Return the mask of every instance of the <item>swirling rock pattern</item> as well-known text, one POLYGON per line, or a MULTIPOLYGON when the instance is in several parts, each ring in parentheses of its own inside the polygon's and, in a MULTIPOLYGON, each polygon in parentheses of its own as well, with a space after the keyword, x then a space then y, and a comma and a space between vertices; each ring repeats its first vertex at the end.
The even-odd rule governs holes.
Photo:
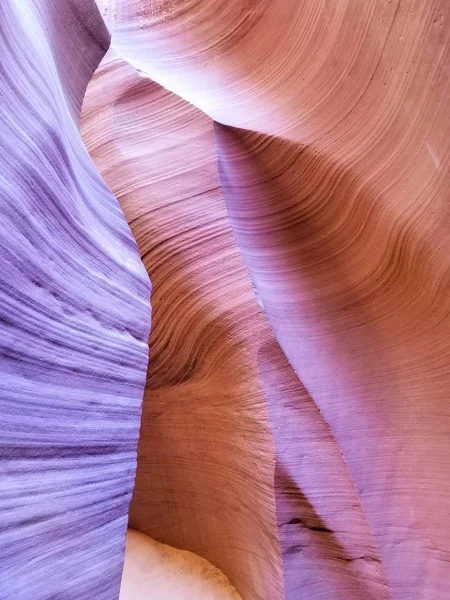
POLYGON ((226 574, 243 598, 275 600, 282 597, 282 572, 275 515, 273 442, 270 433, 264 395, 258 380, 257 352, 260 342, 271 335, 252 293, 252 289, 229 224, 218 180, 213 122, 195 108, 153 82, 138 76, 135 70, 109 53, 89 85, 83 110, 82 131, 88 148, 106 181, 117 197, 135 236, 154 287, 151 353, 139 446, 136 485, 130 513, 130 526, 158 540, 202 555, 226 574))
MULTIPOLYGON (((376 564, 380 558, 386 578, 386 591, 393 599, 448 597, 450 534, 444 515, 450 502, 448 474, 450 449, 449 390, 449 191, 450 5, 443 0, 430 3, 423 0, 318 3, 289 0, 246 2, 239 0, 212 3, 190 0, 179 2, 103 1, 101 5, 116 51, 150 77, 194 104, 222 125, 216 127, 222 186, 233 228, 261 302, 284 353, 321 413, 344 459, 361 508, 372 532, 377 552, 347 553, 348 563, 359 563, 370 581, 373 568, 382 587, 384 579, 376 564)), ((295 599, 299 593, 300 576, 293 573, 285 588, 295 599)), ((272 415, 275 444, 283 443, 276 418, 272 415)), ((272 369, 272 380, 283 382, 282 370, 272 369)), ((286 456, 300 452, 293 443, 286 456)))
POLYGON ((449 438, 448 405, 448 256, 420 228, 435 217, 412 222, 396 207, 375 199, 363 183, 326 162, 318 154, 281 141, 218 128, 222 181, 229 211, 241 248, 277 338, 298 375, 328 423, 354 480, 363 508, 374 536, 394 598, 406 598, 432 590, 433 597, 444 598, 447 592, 446 582, 449 535, 441 516, 450 499, 447 472, 449 438))
MULTIPOLYGON (((311 599, 444 600, 450 594, 449 465, 450 461, 449 368, 449 199, 450 5, 444 0, 339 0, 335 3, 286 0, 97 0, 117 53, 146 76, 146 80, 110 53, 92 81, 84 109, 83 134, 91 154, 121 204, 155 286, 152 361, 148 374, 139 450, 139 467, 129 521, 135 528, 162 541, 200 554, 222 569, 245 600, 311 599), (272 331, 258 308, 242 257, 272 331)), ((147 352, 149 286, 128 227, 114 198, 100 179, 79 138, 78 120, 85 87, 108 45, 108 35, 89 0, 28 0, 18 3, 7 0, 0 6, 2 67, 0 188, 5 234, 1 252, 2 406, 1 461, 6 473, 0 498, 7 525, 0 537, 2 598, 117 598, 126 514, 134 473, 135 449, 147 352)))
POLYGON ((108 46, 109 36, 94 4, 83 0, 4 1, 0 2, 0 200, 1 212, 0 261, 0 515, 0 596, 2 600, 82 600, 111 600, 118 597, 124 552, 129 503, 134 482, 137 441, 147 360, 147 344, 150 322, 149 283, 135 243, 118 204, 98 174, 84 146, 78 129, 79 113, 87 84, 108 46))
POLYGON ((141 78, 110 51, 90 83, 83 110, 82 130, 88 149, 119 200, 136 237, 154 286, 151 359, 144 405, 135 494, 130 513, 131 526, 169 544, 196 551, 222 568, 243 597, 275 599, 283 595, 276 540, 279 536, 284 557, 286 596, 296 598, 307 587, 312 597, 347 598, 387 598, 385 580, 376 549, 352 483, 335 442, 316 407, 286 363, 258 309, 229 228, 218 183, 212 121, 191 106, 150 81, 141 78), (275 433, 278 533, 273 514, 273 450, 266 424, 264 392, 275 433))

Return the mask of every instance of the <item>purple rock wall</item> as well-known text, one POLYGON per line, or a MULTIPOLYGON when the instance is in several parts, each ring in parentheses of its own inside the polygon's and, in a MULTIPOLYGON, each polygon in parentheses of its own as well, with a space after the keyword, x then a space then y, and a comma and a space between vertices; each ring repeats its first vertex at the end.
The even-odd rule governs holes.
POLYGON ((0 599, 5 600, 112 600, 118 596, 123 559, 127 514, 135 475, 136 449, 147 363, 147 342, 150 324, 149 294, 150 286, 135 243, 119 205, 99 175, 82 142, 78 128, 79 114, 87 83, 110 43, 108 34, 93 2, 82 0, 4 0, 0 5, 0 510, 0 599))

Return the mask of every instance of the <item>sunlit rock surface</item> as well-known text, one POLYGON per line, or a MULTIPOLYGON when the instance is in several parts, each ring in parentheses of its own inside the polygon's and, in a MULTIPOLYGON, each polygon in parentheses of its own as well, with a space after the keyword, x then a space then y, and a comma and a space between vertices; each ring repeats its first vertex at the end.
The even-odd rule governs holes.
POLYGON ((216 568, 205 560, 190 552, 177 550, 169 546, 161 544, 134 530, 129 530, 127 536, 125 560, 120 596, 120 600, 242 600, 223 574, 216 568))

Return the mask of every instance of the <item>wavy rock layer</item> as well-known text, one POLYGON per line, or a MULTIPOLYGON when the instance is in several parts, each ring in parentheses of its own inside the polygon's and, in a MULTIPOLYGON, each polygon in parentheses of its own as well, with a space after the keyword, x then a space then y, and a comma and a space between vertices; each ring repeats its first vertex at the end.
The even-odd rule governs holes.
POLYGON ((110 51, 88 87, 81 126, 88 149, 119 200, 135 235, 154 285, 150 367, 145 398, 136 487, 130 515, 132 527, 166 543, 200 553, 222 569, 244 598, 282 598, 277 538, 281 541, 287 597, 296 598, 307 588, 311 598, 389 598, 380 561, 354 487, 339 450, 319 411, 285 360, 257 306, 230 229, 218 183, 212 121, 174 95, 138 75, 110 51), (267 427, 263 401, 267 401, 276 445, 276 493, 278 524, 273 517, 273 445, 267 427))
POLYGON ((0 534, 0 597, 4 600, 46 600, 50 598, 110 600, 118 597, 123 560, 128 508, 135 475, 136 449, 147 360, 147 341, 149 330, 149 284, 134 241, 119 206, 99 176, 83 144, 78 129, 79 112, 87 83, 109 45, 109 36, 93 4, 85 1, 54 1, 7 0, 0 3, 0 192, 1 216, 0 259, 0 472, 0 507, 2 526, 0 534))
MULTIPOLYGON (((139 453, 139 470, 131 514, 132 526, 161 540, 197 552, 222 568, 245 599, 272 600, 283 597, 280 540, 286 598, 446 599, 450 593, 449 468, 450 455, 449 376, 449 98, 449 10, 446 0, 299 2, 292 0, 228 1, 98 0, 118 52, 147 75, 215 118, 221 182, 229 217, 220 193, 211 120, 155 83, 140 79, 123 63, 106 60, 92 84, 83 126, 92 155, 120 200, 155 285, 155 325, 139 453), (281 351, 258 310, 230 226, 230 221, 250 274, 281 351)), ((85 87, 108 44, 106 33, 89 1, 6 1, 0 6, 2 162, 0 196, 4 212, 0 278, 3 425, 0 442, 3 477, 0 501, 6 525, 0 536, 1 598, 116 598, 118 592, 128 500, 132 484, 148 329, 148 283, 123 215, 83 148, 77 126, 85 87)))
MULTIPOLYGON (((351 175, 326 163, 318 154, 281 141, 217 127, 221 176, 231 220, 243 253, 269 319, 284 352, 329 425, 355 483, 362 506, 372 529, 394 599, 413 597, 417 590, 432 590, 433 597, 446 598, 448 579, 449 531, 441 519, 450 500, 447 474, 449 457, 448 372, 448 254, 419 228, 434 218, 410 221, 394 207, 373 199, 369 189, 351 175)), ((363 555, 358 559, 372 565, 374 557, 363 555)))
POLYGON ((273 446, 262 389, 258 380, 257 350, 262 339, 271 335, 254 299, 252 289, 229 224, 218 181, 213 122, 184 101, 149 80, 139 77, 135 70, 109 53, 89 85, 83 112, 83 135, 92 157, 119 200, 138 243, 145 264, 154 284, 151 352, 138 454, 138 471, 130 515, 131 527, 171 546, 196 552, 221 569, 244 598, 275 600, 282 597, 282 574, 275 515, 273 446))
MULTIPOLYGON (((300 380, 325 419, 345 461, 385 571, 390 597, 403 600, 422 597, 445 599, 449 593, 450 530, 445 515, 450 502, 448 476, 450 449, 449 383, 449 344, 450 232, 448 216, 450 144, 449 118, 450 5, 444 0, 369 1, 343 0, 333 3, 286 0, 247 2, 236 0, 211 3, 193 0, 176 2, 102 1, 101 6, 112 33, 112 46, 142 72, 187 99, 223 125, 216 127, 221 176, 229 214, 245 261, 277 339, 300 380), (261 132, 267 136, 230 128, 224 125, 261 132)), ((372 551, 347 555, 346 565, 358 563, 369 581, 377 565, 377 554, 372 551)), ((278 366, 272 370, 276 390, 285 378, 278 366)), ((277 447, 283 442, 276 418, 271 415, 277 447)), ((295 599, 301 576, 285 584, 295 599)), ((302 451, 292 442, 287 457, 302 451)), ((301 556, 303 544, 295 544, 301 556)))

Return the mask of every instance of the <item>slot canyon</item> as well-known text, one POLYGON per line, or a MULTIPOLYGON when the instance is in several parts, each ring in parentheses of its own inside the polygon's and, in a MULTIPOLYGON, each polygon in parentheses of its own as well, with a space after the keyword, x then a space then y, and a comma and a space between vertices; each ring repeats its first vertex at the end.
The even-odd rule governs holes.
POLYGON ((0 600, 448 600, 450 596, 450 2, 435 0, 0 0, 0 600))

